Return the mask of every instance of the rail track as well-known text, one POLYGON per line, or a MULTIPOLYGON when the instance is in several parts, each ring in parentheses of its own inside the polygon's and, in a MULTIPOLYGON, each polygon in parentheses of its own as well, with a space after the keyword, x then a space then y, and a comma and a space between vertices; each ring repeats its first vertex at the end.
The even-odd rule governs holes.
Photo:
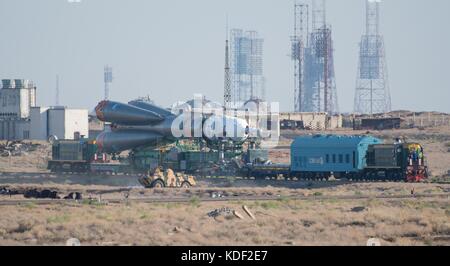
MULTIPOLYGON (((329 196, 288 196, 284 197, 280 196, 243 196, 221 197, 211 198, 213 197, 205 197, 195 198, 200 202, 223 202, 246 201, 313 201, 336 200, 367 200, 371 199, 388 200, 426 199, 450 199, 450 193, 441 193, 439 194, 426 194, 404 195, 351 195, 329 196)), ((113 198, 111 199, 105 198, 100 201, 96 199, 74 200, 52 199, 41 199, 7 200, 0 200, 0 206, 12 206, 32 204, 39 205, 70 204, 85 204, 94 203, 121 204, 133 202, 140 203, 190 203, 194 199, 191 197, 144 197, 140 198, 130 198, 124 199, 113 198)))
MULTIPOLYGON (((62 178, 71 179, 77 178, 81 179, 85 177, 85 181, 96 180, 102 180, 106 181, 113 178, 130 180, 131 179, 137 179, 137 174, 103 174, 81 173, 60 173, 38 172, 0 172, 0 184, 15 180, 18 181, 32 181, 40 179, 55 181, 62 178)), ((234 180, 245 181, 269 181, 274 183, 279 182, 287 182, 291 183, 300 182, 327 183, 335 185, 341 185, 357 183, 384 183, 388 182, 403 183, 407 182, 403 180, 372 180, 368 179, 352 180, 347 178, 330 181, 331 180, 309 179, 299 179, 287 178, 279 179, 273 178, 233 177, 234 180)), ((199 176, 195 178, 201 181, 228 180, 229 177, 222 176, 218 177, 212 176, 199 176)), ((450 180, 446 182, 441 181, 429 182, 430 183, 443 185, 450 184, 450 180)), ((94 181, 91 185, 96 185, 94 181)), ((27 182, 19 182, 23 184, 27 182)))

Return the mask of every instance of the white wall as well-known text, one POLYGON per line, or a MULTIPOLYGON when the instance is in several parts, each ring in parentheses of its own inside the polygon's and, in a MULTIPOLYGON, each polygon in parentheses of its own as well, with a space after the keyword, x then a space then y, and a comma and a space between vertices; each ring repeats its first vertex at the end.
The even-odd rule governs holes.
POLYGON ((81 135, 89 136, 89 131, 88 110, 76 109, 54 108, 35 107, 31 109, 31 130, 30 134, 31 139, 40 140, 47 140, 49 136, 56 136, 60 139, 74 139, 74 132, 80 132, 81 135))
POLYGON ((76 132, 80 132, 80 135, 84 135, 87 139, 89 136, 89 127, 88 114, 88 110, 74 109, 66 109, 65 114, 65 139, 73 139, 74 137, 74 133, 76 132))
POLYGON ((34 140, 46 140, 48 136, 47 135, 47 110, 50 108, 44 107, 33 107, 32 109, 31 107, 30 120, 30 138, 34 140))
MULTIPOLYGON (((30 117, 30 105, 34 107, 35 101, 35 93, 34 89, 0 89, 0 114, 14 114, 16 118, 22 119, 30 117)), ((3 116, 4 119, 8 117, 3 116)))
POLYGON ((65 120, 65 114, 66 110, 62 108, 58 108, 56 109, 49 109, 49 113, 48 118, 49 118, 48 122, 49 132, 49 136, 54 135, 52 136, 56 136, 59 139, 66 139, 65 120))

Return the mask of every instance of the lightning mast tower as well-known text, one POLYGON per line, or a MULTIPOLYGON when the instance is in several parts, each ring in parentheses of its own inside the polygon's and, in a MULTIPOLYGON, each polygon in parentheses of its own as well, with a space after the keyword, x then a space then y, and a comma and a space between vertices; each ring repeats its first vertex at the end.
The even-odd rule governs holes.
POLYGON ((334 53, 331 26, 327 24, 326 15, 326 0, 312 0, 312 31, 308 35, 307 45, 304 50, 304 74, 302 75, 304 80, 303 104, 305 112, 326 112, 332 114, 338 113, 339 111, 334 65, 334 53))
POLYGON ((60 96, 58 95, 60 95, 59 82, 59 75, 57 75, 56 78, 56 89, 55 102, 55 106, 59 106, 60 102, 59 100, 60 96))
POLYGON ((354 109, 355 113, 368 114, 386 113, 391 111, 391 100, 386 59, 385 52, 384 39, 380 32, 380 0, 366 0, 366 31, 361 40, 360 49, 358 73, 356 85, 355 100, 355 104, 354 109))
POLYGON ((104 100, 109 100, 109 96, 111 84, 113 80, 112 69, 110 66, 106 65, 104 68, 104 86, 105 84, 104 93, 104 100))
POLYGON ((234 103, 243 103, 249 100, 261 99, 264 90, 263 59, 263 46, 264 40, 258 36, 257 31, 244 31, 241 29, 231 29, 230 70, 232 78, 232 86, 234 103))
POLYGON ((224 90, 224 107, 228 109, 231 108, 232 99, 231 84, 231 78, 230 67, 229 58, 230 60, 229 51, 229 47, 228 26, 228 22, 227 24, 226 32, 227 38, 226 36, 225 55, 225 67, 224 69, 225 73, 224 90))
POLYGON ((295 2, 294 9, 294 34, 291 38, 291 58, 294 62, 294 111, 297 112, 305 112, 304 103, 304 51, 305 47, 309 46, 308 42, 309 26, 309 6, 305 4, 301 3, 295 2))

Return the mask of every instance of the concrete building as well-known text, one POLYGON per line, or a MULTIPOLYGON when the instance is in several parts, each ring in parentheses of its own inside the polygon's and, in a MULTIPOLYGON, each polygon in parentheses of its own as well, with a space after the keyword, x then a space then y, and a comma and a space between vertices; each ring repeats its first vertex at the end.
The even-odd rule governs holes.
POLYGON ((30 138, 30 111, 32 107, 36 106, 36 88, 32 82, 28 80, 16 79, 5 79, 1 81, 0 98, 0 139, 7 140, 13 140, 26 139, 30 138))
POLYGON ((0 122, 0 140, 18 140, 29 139, 30 137, 30 121, 27 119, 1 119, 0 122))
POLYGON ((83 135, 88 137, 89 132, 88 123, 88 110, 71 109, 64 107, 36 107, 36 88, 31 80, 14 79, 4 79, 1 84, 0 95, 0 140, 21 140, 25 139, 42 140, 46 140, 51 136, 56 136, 60 139, 73 139, 76 131, 83 135))
POLYGON ((69 109, 65 107, 35 107, 31 109, 30 124, 30 138, 34 140, 46 140, 51 136, 55 136, 59 139, 73 139, 76 132, 86 137, 89 137, 89 128, 88 109, 69 109))
POLYGON ((28 119, 30 114, 30 108, 36 106, 36 88, 32 82, 28 80, 22 80, 18 79, 14 80, 8 79, 3 79, 2 82, 2 87, 0 91, 0 119, 28 119))

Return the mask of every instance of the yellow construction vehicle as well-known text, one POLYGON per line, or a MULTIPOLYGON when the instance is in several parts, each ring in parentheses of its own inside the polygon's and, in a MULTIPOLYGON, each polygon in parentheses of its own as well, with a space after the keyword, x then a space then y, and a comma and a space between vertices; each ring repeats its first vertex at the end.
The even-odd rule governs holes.
POLYGON ((154 171, 149 171, 148 174, 143 176, 139 178, 139 183, 146 188, 165 188, 163 187, 172 188, 189 188, 196 185, 195 178, 191 176, 180 173, 176 173, 171 169, 163 170, 160 168, 158 168, 154 171))

